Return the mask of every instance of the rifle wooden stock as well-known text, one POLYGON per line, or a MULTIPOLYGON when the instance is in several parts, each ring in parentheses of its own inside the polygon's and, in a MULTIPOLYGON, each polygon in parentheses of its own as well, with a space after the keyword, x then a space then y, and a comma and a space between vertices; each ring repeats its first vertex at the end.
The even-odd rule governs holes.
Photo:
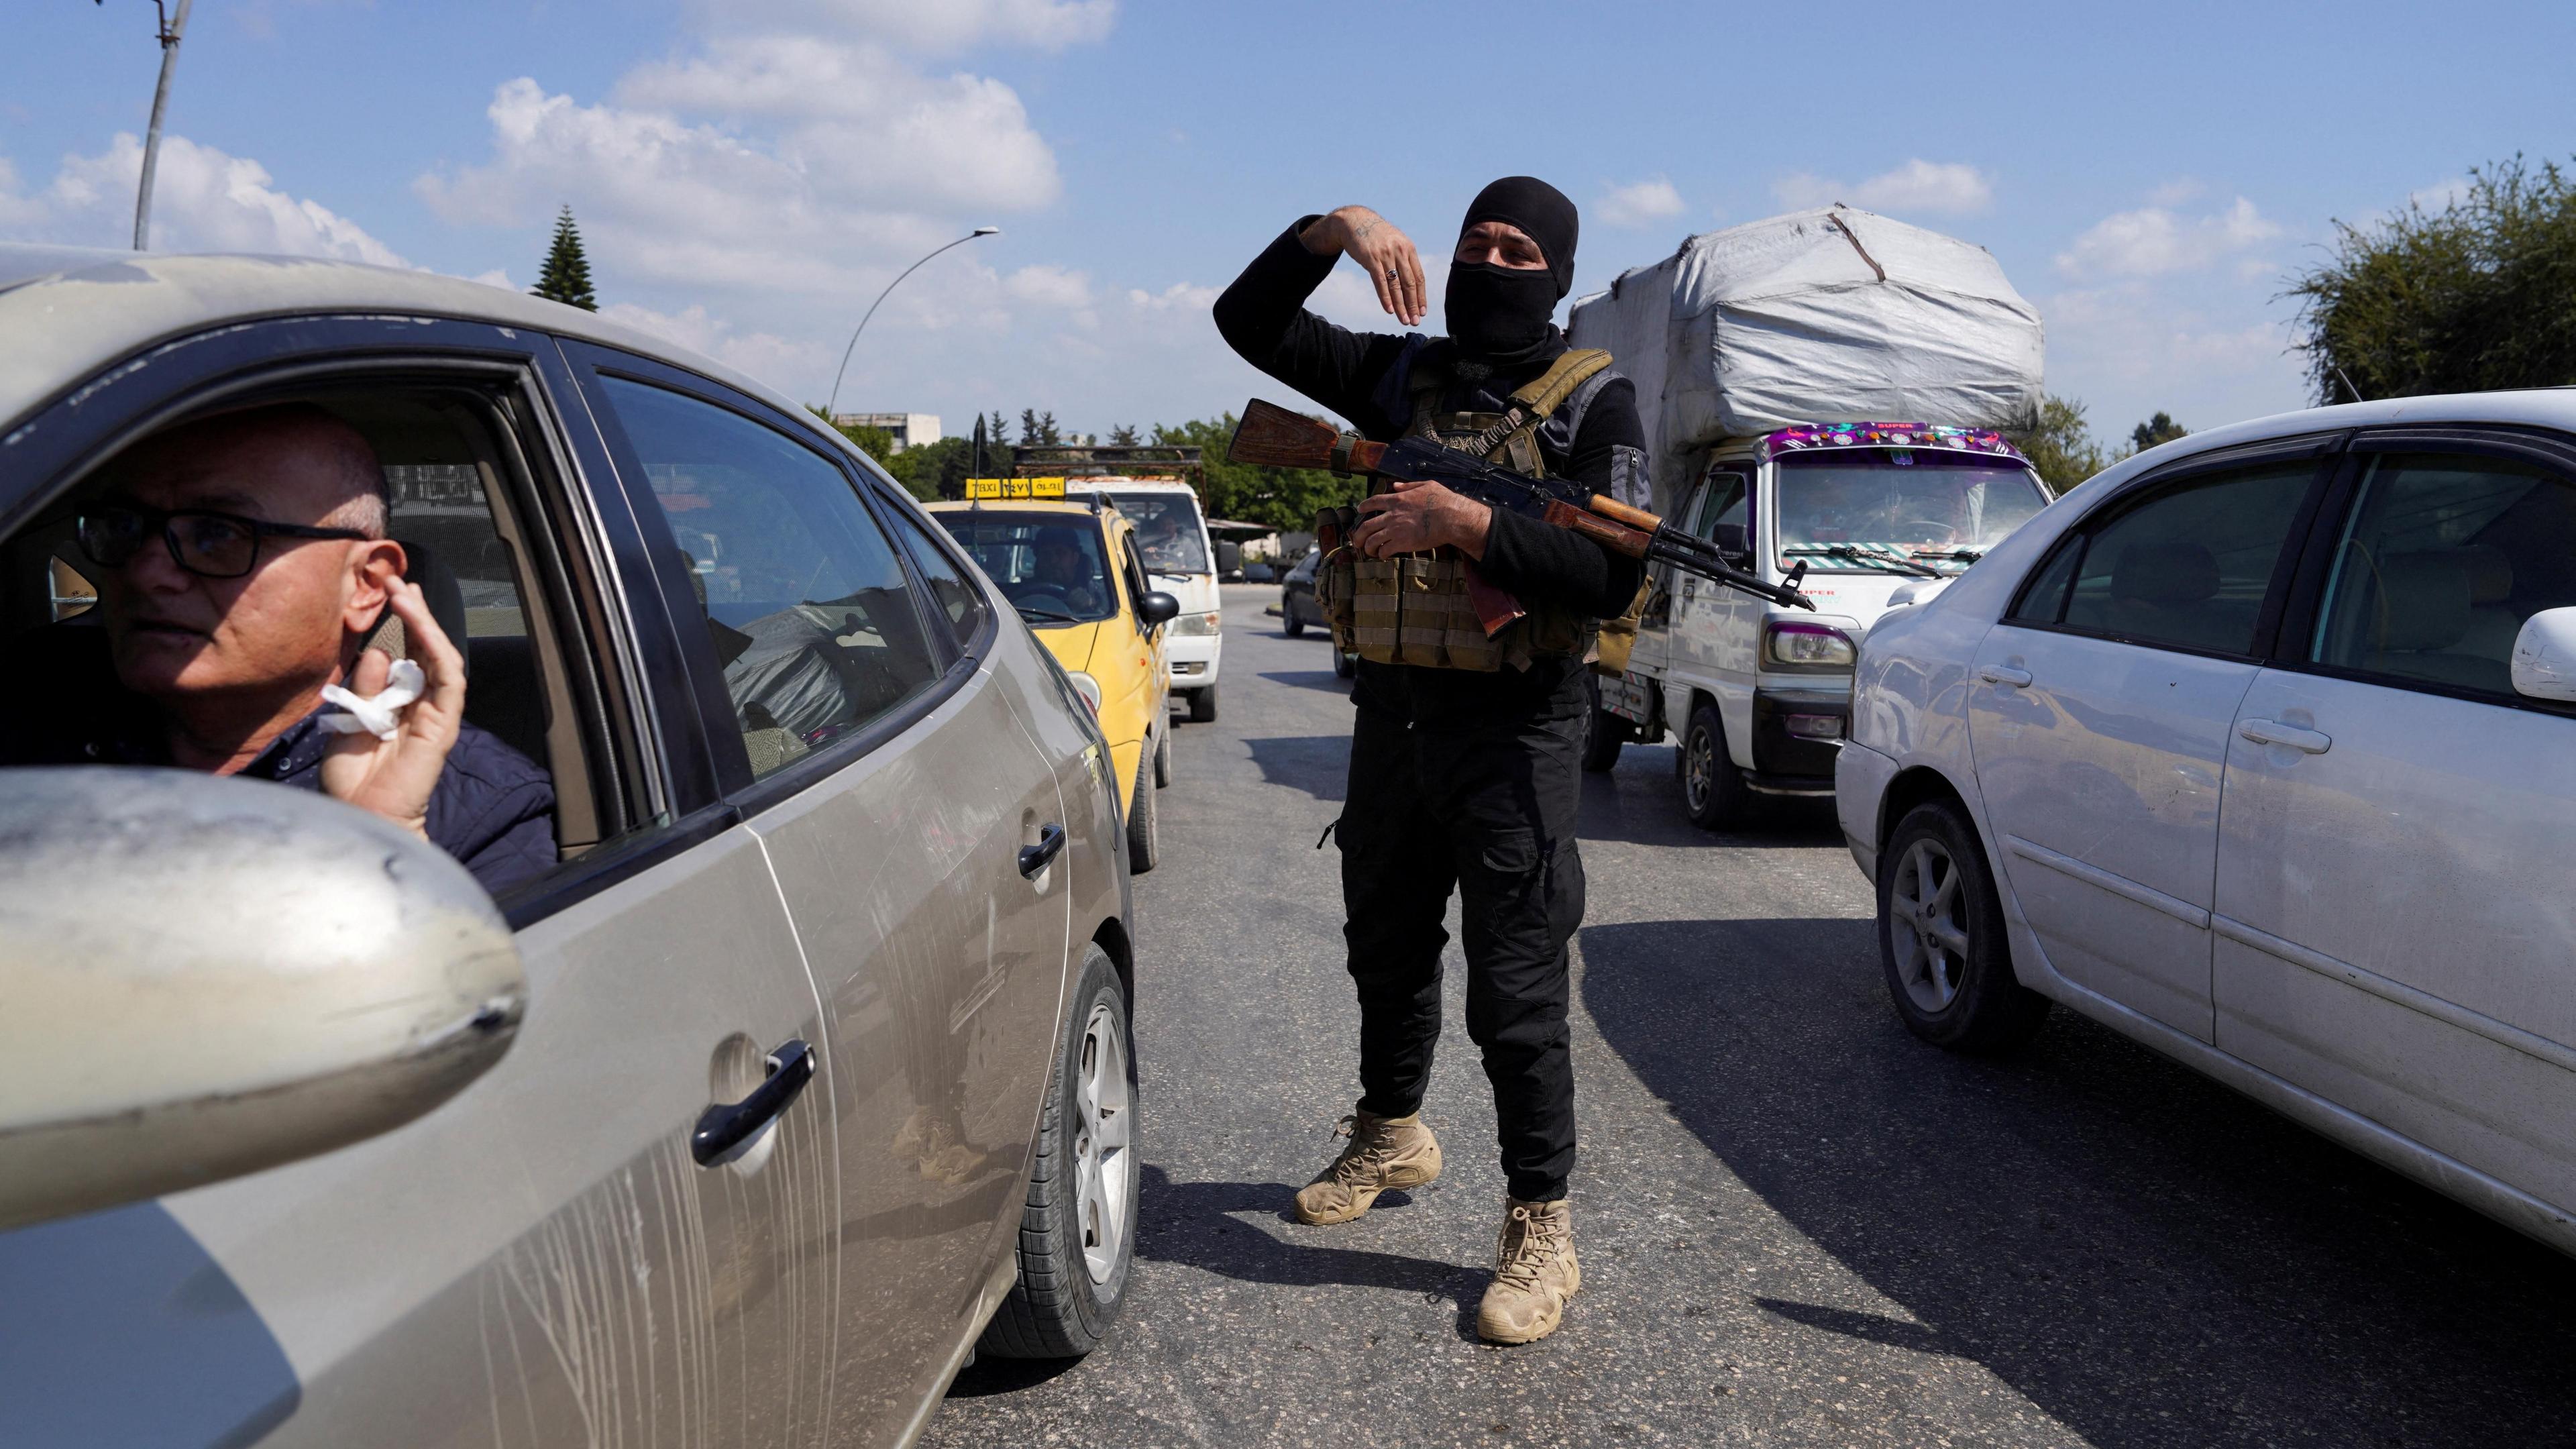
POLYGON ((1653 534, 1665 522, 1654 514, 1618 502, 1605 495, 1594 494, 1589 501, 1590 511, 1644 533, 1653 534))
POLYGON ((1572 531, 1632 557, 1645 558, 1652 536, 1558 500, 1550 500, 1545 507, 1542 518, 1545 523, 1572 531))
POLYGON ((1249 401, 1227 449, 1226 459, 1233 462, 1262 466, 1327 469, 1349 473, 1372 472, 1384 457, 1384 444, 1347 438, 1331 425, 1258 399, 1249 401))

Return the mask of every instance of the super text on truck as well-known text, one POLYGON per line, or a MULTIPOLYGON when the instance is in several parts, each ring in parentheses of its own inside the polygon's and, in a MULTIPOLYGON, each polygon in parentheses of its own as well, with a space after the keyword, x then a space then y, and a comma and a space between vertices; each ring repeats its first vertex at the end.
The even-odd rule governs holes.
POLYGON ((1606 348, 1635 381, 1651 451, 1655 512, 1728 553, 1742 569, 1778 583, 1802 565, 1809 612, 1654 568, 1627 657, 1603 660, 1585 766, 1607 771, 1625 743, 1678 738, 1677 781, 1685 814, 1708 830, 1738 824, 1766 797, 1831 797, 1836 754, 1848 733, 1853 668, 1865 634, 1888 609, 1925 597, 2046 506, 2050 497, 2005 432, 2031 423, 2042 391, 2040 320, 1982 248, 1870 213, 1832 206, 1693 237, 1663 261, 1624 273, 1610 289, 1577 302, 1570 330, 1574 346, 1606 348))
POLYGON ((1019 449, 1013 463, 1020 476, 1062 476, 1068 498, 1096 493, 1110 499, 1131 522, 1153 589, 1175 596, 1181 609, 1167 631, 1171 694, 1187 704, 1189 721, 1203 723, 1216 720, 1222 646, 1218 548, 1211 542, 1198 492, 1205 476, 1199 448, 1194 446, 1136 446, 1040 447, 1019 449))

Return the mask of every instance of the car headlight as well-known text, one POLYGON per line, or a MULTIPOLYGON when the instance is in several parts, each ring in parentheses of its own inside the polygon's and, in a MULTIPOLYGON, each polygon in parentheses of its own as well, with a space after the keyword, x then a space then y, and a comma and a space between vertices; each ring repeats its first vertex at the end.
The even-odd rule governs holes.
POLYGON ((1203 613, 1186 613, 1176 616, 1172 622, 1172 633, 1181 636, 1212 636, 1220 634, 1222 615, 1217 610, 1203 613))
POLYGON ((1840 630, 1822 625, 1788 621, 1771 623, 1766 630, 1765 655, 1771 662, 1795 668, 1820 669, 1851 669, 1856 661, 1856 649, 1851 639, 1840 630))
POLYGON ((1095 717, 1099 714, 1102 703, 1102 691, 1097 679, 1084 671, 1068 671, 1068 677, 1095 717))

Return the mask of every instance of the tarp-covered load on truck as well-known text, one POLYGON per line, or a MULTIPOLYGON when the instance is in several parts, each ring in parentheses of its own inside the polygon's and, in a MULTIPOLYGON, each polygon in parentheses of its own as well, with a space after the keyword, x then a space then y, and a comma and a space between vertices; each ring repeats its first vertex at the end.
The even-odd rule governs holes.
POLYGON ((1652 456, 1658 504, 1669 506, 1694 465, 1693 453, 1712 443, 1817 422, 1916 417, 1949 426, 2018 431, 2034 423, 2042 395, 2043 330, 2039 316, 1981 247, 1868 212, 1835 206, 1794 213, 1689 238, 1670 258, 1623 273, 1609 290, 1580 299, 1571 313, 1574 345, 1607 349, 1635 384, 1652 456))

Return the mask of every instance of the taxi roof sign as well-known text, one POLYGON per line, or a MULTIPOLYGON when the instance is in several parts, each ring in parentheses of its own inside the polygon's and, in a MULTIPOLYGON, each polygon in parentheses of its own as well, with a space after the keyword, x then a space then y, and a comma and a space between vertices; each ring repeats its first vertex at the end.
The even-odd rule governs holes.
POLYGON ((1022 478, 969 478, 964 481, 965 497, 970 500, 1047 499, 1062 500, 1065 496, 1065 480, 1062 476, 1022 478))

